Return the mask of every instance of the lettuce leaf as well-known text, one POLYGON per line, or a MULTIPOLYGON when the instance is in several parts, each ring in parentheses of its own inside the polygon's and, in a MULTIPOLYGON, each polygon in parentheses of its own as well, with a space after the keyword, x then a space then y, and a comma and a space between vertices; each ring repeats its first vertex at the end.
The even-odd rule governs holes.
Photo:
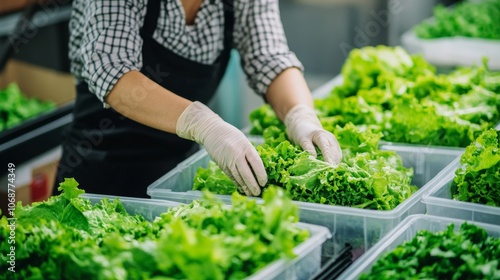
POLYGON ((494 129, 490 129, 483 132, 473 143, 468 146, 460 159, 461 166, 456 170, 454 179, 452 185, 453 197, 458 200, 463 201, 477 203, 494 206, 500 206, 500 185, 497 183, 500 182, 500 133, 494 129))
POLYGON ((498 279, 500 275, 499 257, 500 251, 500 238, 490 237, 484 229, 475 225, 464 222, 456 232, 453 224, 449 224, 446 230, 434 232, 423 230, 418 231, 413 238, 402 243, 394 249, 384 253, 378 258, 368 272, 362 274, 359 280, 378 279, 481 279, 498 279))
POLYGON ((106 198, 95 204, 81 197, 83 190, 78 189, 78 183, 72 178, 61 183, 62 194, 29 206, 17 205, 14 245, 8 242, 11 232, 7 216, 0 217, 0 268, 8 274, 10 246, 15 246, 15 273, 9 274, 8 279, 208 279, 243 279, 278 259, 295 257, 294 248, 309 237, 309 231, 297 227, 298 209, 281 189, 268 188, 263 195, 265 200, 262 204, 237 194, 233 194, 233 206, 229 207, 207 192, 204 198, 188 204, 168 209, 152 222, 139 215, 129 215, 119 199, 111 200, 106 198))
POLYGON ((433 18, 425 20, 414 27, 414 31, 417 36, 421 38, 428 39, 459 36, 475 38, 500 39, 500 26, 497 21, 500 17, 500 1, 496 0, 475 1, 467 0, 457 3, 453 8, 447 8, 442 3, 435 6, 433 12, 433 18))
MULTIPOLYGON (((318 158, 314 158, 304 151, 300 147, 289 142, 284 131, 278 127, 269 127, 264 130, 264 143, 256 147, 265 167, 268 177, 268 186, 277 186, 283 188, 292 199, 298 201, 372 209, 385 210, 393 209, 415 192, 417 188, 411 185, 413 170, 403 166, 401 158, 394 152, 378 150, 378 144, 382 134, 374 132, 368 128, 361 128, 350 123, 342 127, 338 125, 335 130, 336 135, 343 152, 343 160, 339 165, 333 166, 323 161, 320 150, 318 158)), ((219 189, 228 179, 220 169, 213 163, 207 168, 199 168, 197 175, 194 179, 197 189, 209 189, 216 193, 224 194, 226 187, 219 189)))
MULTIPOLYGON (((317 114, 324 128, 331 132, 335 131, 337 125, 343 126, 349 123, 383 133, 384 141, 399 142, 413 144, 464 147, 473 141, 484 130, 495 126, 500 120, 500 72, 493 72, 488 69, 486 59, 481 65, 469 67, 461 67, 446 75, 436 73, 436 69, 420 56, 407 54, 401 47, 376 46, 354 49, 349 55, 342 68, 343 83, 335 88, 326 96, 314 100, 317 114)), ((250 113, 251 133, 261 135, 266 128, 271 126, 284 127, 277 118, 270 106, 266 104, 250 113)))
POLYGON ((48 111, 53 110, 56 106, 55 102, 44 101, 33 98, 29 98, 24 95, 18 85, 14 82, 9 84, 6 88, 0 89, 0 131, 13 127, 29 119, 48 111))
POLYGON ((225 195, 229 195, 238 190, 237 189, 236 184, 223 172, 215 162, 209 161, 207 168, 198 168, 196 172, 195 177, 193 184, 193 190, 201 190, 205 189, 211 192, 215 192, 219 194, 225 195))

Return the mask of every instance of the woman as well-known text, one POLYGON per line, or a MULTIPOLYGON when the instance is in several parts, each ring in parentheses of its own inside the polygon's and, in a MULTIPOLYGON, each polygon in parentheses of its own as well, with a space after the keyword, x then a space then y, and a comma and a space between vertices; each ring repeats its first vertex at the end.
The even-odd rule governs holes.
POLYGON ((289 138, 315 156, 317 146, 325 156, 325 160, 333 164, 340 162, 341 152, 334 136, 323 129, 314 112, 312 98, 301 71, 302 65, 288 48, 279 16, 278 0, 266 0, 250 1, 237 0, 75 0, 70 27, 70 56, 72 72, 77 79, 77 95, 74 112, 74 120, 64 137, 62 157, 56 181, 61 182, 64 178, 74 177, 86 192, 141 197, 146 197, 146 187, 192 153, 198 143, 204 146, 211 157, 237 184, 244 194, 258 196, 268 177, 258 153, 243 133, 223 120, 205 105, 214 94, 226 68, 232 47, 239 51, 243 68, 248 78, 250 86, 268 102, 286 125, 289 138))

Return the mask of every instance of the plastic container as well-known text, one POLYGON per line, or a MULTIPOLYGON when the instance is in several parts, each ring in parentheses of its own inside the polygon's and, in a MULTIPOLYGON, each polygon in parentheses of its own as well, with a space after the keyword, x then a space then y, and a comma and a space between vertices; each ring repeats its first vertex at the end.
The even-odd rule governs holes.
POLYGON ((94 204, 98 203, 103 199, 108 199, 113 200, 117 198, 121 201, 124 207, 129 214, 134 215, 141 215, 147 220, 151 222, 162 213, 166 211, 171 208, 181 205, 181 203, 177 202, 161 200, 128 197, 116 196, 103 195, 95 194, 82 194, 81 197, 88 199, 94 204))
POLYGON ((475 65, 481 65, 484 57, 488 58, 488 67, 492 70, 500 70, 500 40, 462 37, 458 36, 452 37, 429 39, 424 39, 418 38, 412 30, 408 30, 402 35, 401 39, 403 47, 413 54, 418 53, 422 55, 426 61, 440 68, 451 68, 459 66, 469 67, 475 65))
POLYGON ((381 141, 379 147, 381 149, 395 151, 402 159, 404 166, 413 168, 414 172, 412 183, 418 187, 422 187, 453 161, 461 156, 466 148, 437 146, 429 146, 410 144, 406 144, 381 141))
MULTIPOLYGON (((320 269, 321 263, 321 246, 331 235, 328 229, 324 227, 305 223, 299 223, 298 227, 309 230, 310 234, 310 238, 295 248, 294 251, 297 257, 292 260, 277 260, 246 279, 252 280, 269 279, 282 280, 295 279, 304 280, 308 279, 320 269)), ((163 200, 122 197, 118 197, 121 200, 125 208, 130 214, 134 215, 138 214, 144 216, 147 220, 151 221, 169 208, 178 206, 181 203, 163 200)), ((113 196, 89 194, 85 194, 81 196, 87 198, 93 203, 97 203, 104 198, 113 199, 117 197, 113 196)))
MULTIPOLYGON (((413 183, 421 189, 393 210, 382 211, 304 202, 297 202, 300 209, 300 218, 301 222, 325 226, 333 233, 333 238, 323 244, 323 257, 334 257, 347 244, 352 245, 354 259, 358 258, 363 252, 372 246, 384 235, 406 217, 412 214, 425 213, 425 206, 421 201, 422 194, 433 185, 432 178, 451 162, 463 153, 463 149, 447 149, 427 147, 418 147, 406 145, 383 144, 381 148, 396 151, 403 159, 405 166, 414 168, 415 177, 413 183)), ((155 199, 163 199, 185 203, 201 197, 202 193, 198 191, 192 191, 193 179, 198 168, 207 166, 210 158, 206 151, 202 149, 191 156, 169 172, 151 184, 147 191, 148 195, 155 199)), ((231 198, 227 195, 216 195, 226 203, 231 203, 231 198)))
MULTIPOLYGON (((404 221, 383 238, 365 254, 355 262, 336 279, 358 279, 362 273, 367 273, 382 254, 392 250, 404 242, 413 239, 417 231, 422 230, 427 230, 434 232, 445 230, 449 224, 454 223, 456 232, 464 221, 465 220, 447 218, 428 215, 412 215, 404 220, 404 221)), ((470 222, 486 230, 489 235, 495 237, 500 237, 500 226, 474 222, 470 222)))
POLYGON ((426 205, 427 214, 432 215, 454 218, 493 224, 500 225, 500 207, 489 206, 481 204, 454 200, 450 189, 455 176, 455 172, 460 165, 459 158, 450 163, 449 172, 439 174, 439 176, 436 180, 436 184, 425 193, 422 198, 422 202, 426 205))

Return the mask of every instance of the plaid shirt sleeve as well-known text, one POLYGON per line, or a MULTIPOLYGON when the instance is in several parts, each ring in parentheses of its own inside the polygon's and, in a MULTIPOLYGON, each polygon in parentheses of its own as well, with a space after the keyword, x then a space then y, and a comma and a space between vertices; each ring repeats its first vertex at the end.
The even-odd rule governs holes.
POLYGON ((265 94, 272 81, 283 71, 288 68, 295 67, 303 71, 303 66, 294 53, 289 50, 280 17, 278 0, 263 0, 247 1, 235 0, 235 21, 234 44, 240 54, 243 69, 247 77, 250 87, 259 94, 265 94))
MULTIPOLYGON (((105 102, 105 98, 122 75, 132 70, 142 69, 142 39, 139 34, 146 12, 146 0, 75 0, 73 4, 73 13, 70 23, 70 35, 69 54, 72 70, 78 80, 87 82, 90 90, 103 102, 105 107, 110 107, 105 102)), ((243 68, 247 76, 250 85, 258 94, 265 94, 269 86, 276 76, 289 67, 303 68, 293 52, 289 50, 279 15, 278 0, 234 0, 235 25, 234 30, 234 44, 240 54, 243 68)), ((205 64, 210 64, 216 59, 222 49, 223 9, 222 0, 211 2, 205 1, 197 16, 197 26, 195 31, 187 31, 182 16, 182 9, 176 0, 166 0, 162 6, 162 17, 155 33, 155 38, 160 44, 186 58, 205 64)))
POLYGON ((74 63, 72 72, 80 73, 79 78, 88 83, 90 91, 94 93, 103 103, 105 107, 110 107, 104 100, 120 77, 131 70, 139 70, 142 66, 142 58, 141 54, 142 42, 139 32, 143 22, 146 10, 142 1, 124 0, 97 0, 93 1, 76 1, 75 5, 83 5, 75 8, 73 12, 82 14, 71 17, 70 28, 78 26, 78 32, 72 32, 70 40, 70 59, 80 63, 74 63))

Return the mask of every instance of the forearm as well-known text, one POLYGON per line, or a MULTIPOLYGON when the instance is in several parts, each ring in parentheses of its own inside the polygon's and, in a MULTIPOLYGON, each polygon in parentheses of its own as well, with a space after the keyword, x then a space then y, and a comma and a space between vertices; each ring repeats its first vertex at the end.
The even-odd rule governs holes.
POLYGON ((342 153, 338 142, 333 134, 323 129, 322 125, 315 112, 312 95, 302 74, 297 68, 288 68, 275 78, 269 87, 266 96, 267 100, 273 108, 277 115, 284 123, 286 127, 286 133, 291 142, 300 146, 307 152, 315 157, 317 156, 316 148, 320 149, 325 161, 331 164, 337 164, 341 161, 342 153))
POLYGON ((115 110, 127 117, 148 126, 171 133, 176 133, 179 137, 195 141, 204 146, 210 156, 221 168, 231 178, 241 187, 240 189, 248 195, 260 195, 260 186, 266 185, 267 176, 261 159, 249 140, 241 131, 224 121, 208 107, 199 102, 192 102, 173 93, 155 83, 138 71, 129 71, 120 78, 106 98, 106 102, 115 110))
POLYGON ((313 99, 310 91, 301 71, 296 68, 288 68, 277 76, 270 85, 266 94, 266 99, 281 120, 283 120, 289 110, 294 106, 298 104, 304 104, 313 107, 313 99))
POLYGON ((112 108, 126 117, 143 124, 166 132, 175 133, 177 121, 180 115, 191 102, 191 101, 177 95, 170 91, 165 89, 138 71, 130 71, 121 77, 107 96, 106 101, 112 108))

